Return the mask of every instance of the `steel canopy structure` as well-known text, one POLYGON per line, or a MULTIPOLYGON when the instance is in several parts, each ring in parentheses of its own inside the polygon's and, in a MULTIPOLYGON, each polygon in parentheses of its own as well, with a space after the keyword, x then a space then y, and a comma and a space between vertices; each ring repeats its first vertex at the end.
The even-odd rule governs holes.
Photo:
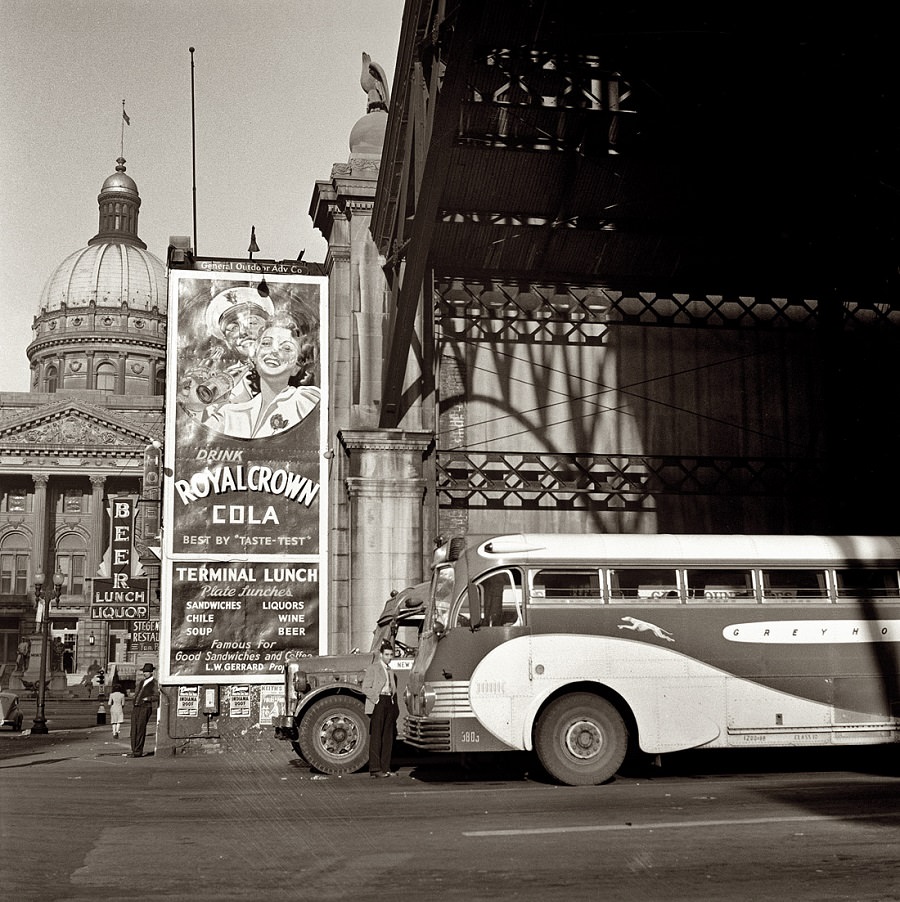
POLYGON ((486 309, 513 319, 577 322, 580 338, 590 322, 652 322, 662 325, 714 323, 767 325, 780 317, 810 317, 839 329, 850 317, 892 321, 897 304, 900 197, 900 141, 896 111, 900 93, 886 26, 860 13, 848 27, 846 18, 817 7, 813 16, 763 3, 746 12, 721 4, 668 5, 452 0, 409 0, 405 11, 388 125, 371 228, 391 289, 381 427, 401 424, 410 395, 405 384, 417 316, 431 317, 430 303, 475 322, 486 309))

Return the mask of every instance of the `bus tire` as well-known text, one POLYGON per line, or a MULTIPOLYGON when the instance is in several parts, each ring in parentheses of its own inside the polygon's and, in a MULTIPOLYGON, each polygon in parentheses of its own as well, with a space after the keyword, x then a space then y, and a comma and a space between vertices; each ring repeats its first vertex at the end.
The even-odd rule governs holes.
POLYGON ((313 768, 325 774, 351 774, 367 764, 369 753, 368 719, 364 712, 363 703, 354 697, 346 695, 336 695, 323 698, 315 702, 303 713, 299 728, 299 743, 300 755, 313 768))
POLYGON ((566 785, 596 785, 604 782, 613 776, 624 761, 628 742, 627 730, 621 715, 611 703, 601 697, 588 693, 574 693, 556 699, 541 713, 535 732, 535 746, 540 763, 550 776, 566 785))

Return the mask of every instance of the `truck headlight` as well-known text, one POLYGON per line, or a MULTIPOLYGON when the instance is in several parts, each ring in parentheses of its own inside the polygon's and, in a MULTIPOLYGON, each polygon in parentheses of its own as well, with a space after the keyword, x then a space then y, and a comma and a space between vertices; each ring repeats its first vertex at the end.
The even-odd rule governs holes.
POLYGON ((298 697, 310 689, 307 672, 299 670, 295 672, 293 679, 293 689, 296 696, 298 697))

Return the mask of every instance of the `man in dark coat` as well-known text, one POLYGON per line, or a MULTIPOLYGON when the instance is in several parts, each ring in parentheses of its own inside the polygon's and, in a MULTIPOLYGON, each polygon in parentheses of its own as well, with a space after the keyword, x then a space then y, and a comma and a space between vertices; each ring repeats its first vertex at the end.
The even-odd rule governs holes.
POLYGON ((149 663, 145 663, 142 669, 143 681, 138 686, 135 694, 131 718, 131 757, 137 758, 142 757, 148 723, 153 711, 154 703, 158 701, 159 691, 158 681, 153 676, 155 667, 149 663))

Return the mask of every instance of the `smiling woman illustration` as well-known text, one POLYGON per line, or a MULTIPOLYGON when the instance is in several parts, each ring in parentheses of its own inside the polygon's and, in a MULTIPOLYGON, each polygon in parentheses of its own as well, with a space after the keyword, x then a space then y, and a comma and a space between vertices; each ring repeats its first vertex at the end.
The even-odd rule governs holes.
POLYGON ((234 437, 255 439, 279 434, 296 425, 318 406, 322 395, 319 388, 305 383, 311 379, 315 348, 314 343, 292 316, 278 313, 259 335, 252 357, 253 369, 247 379, 253 393, 249 400, 225 404, 217 409, 211 409, 204 421, 210 428, 234 437))

